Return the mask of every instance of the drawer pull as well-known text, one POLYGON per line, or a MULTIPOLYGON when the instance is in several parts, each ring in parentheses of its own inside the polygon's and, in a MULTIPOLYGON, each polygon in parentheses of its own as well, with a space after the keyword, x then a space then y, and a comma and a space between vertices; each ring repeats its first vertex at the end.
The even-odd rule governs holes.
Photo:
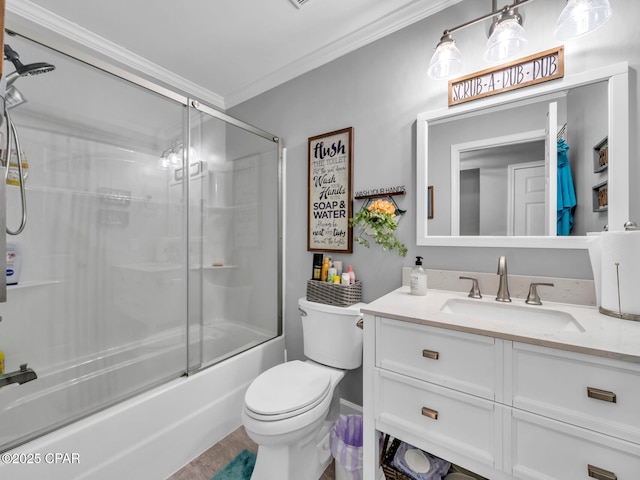
POLYGON ((617 476, 612 472, 590 465, 588 465, 588 475, 593 478, 597 480, 617 480, 617 476))
POLYGON ((422 407, 422 412, 421 410, 422 415, 437 421, 438 416, 438 412, 435 410, 430 409, 426 407, 422 407))
POLYGON ((603 390, 591 387, 587 388, 588 393, 588 397, 599 400, 614 403, 618 400, 616 398, 616 394, 613 392, 603 390))
POLYGON ((439 358, 439 352, 423 349, 422 354, 423 357, 435 360, 438 360, 439 358))

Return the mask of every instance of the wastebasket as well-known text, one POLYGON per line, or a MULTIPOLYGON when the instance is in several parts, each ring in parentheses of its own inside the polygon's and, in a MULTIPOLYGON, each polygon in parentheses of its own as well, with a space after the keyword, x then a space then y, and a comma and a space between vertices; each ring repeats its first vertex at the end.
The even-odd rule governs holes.
POLYGON ((362 480, 363 456, 363 421, 361 415, 341 415, 334 424, 331 431, 330 440, 331 451, 335 461, 335 466, 336 480, 362 480))

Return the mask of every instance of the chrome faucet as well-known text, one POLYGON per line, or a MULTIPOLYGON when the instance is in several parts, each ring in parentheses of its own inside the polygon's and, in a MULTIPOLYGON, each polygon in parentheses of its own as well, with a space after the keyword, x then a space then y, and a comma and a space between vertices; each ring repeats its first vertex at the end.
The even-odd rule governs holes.
POLYGON ((27 368, 27 364, 20 365, 20 370, 0 375, 0 387, 15 383, 21 384, 37 379, 37 375, 31 368, 27 368))
POLYGON ((499 286, 496 298, 496 301, 505 302, 511 302, 511 300, 508 286, 507 267, 506 256, 500 256, 498 266, 497 273, 500 277, 499 282, 499 286))

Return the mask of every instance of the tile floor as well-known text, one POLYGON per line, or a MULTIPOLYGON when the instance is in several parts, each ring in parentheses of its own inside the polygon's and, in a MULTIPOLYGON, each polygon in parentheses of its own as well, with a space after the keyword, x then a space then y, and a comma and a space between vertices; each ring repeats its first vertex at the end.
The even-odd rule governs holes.
MULTIPOLYGON (((208 480, 219 471, 239 453, 245 448, 253 452, 257 452, 257 446, 247 435, 243 427, 240 427, 174 474, 166 480, 208 480)), ((323 474, 320 480, 335 480, 334 467, 333 462, 323 474)))

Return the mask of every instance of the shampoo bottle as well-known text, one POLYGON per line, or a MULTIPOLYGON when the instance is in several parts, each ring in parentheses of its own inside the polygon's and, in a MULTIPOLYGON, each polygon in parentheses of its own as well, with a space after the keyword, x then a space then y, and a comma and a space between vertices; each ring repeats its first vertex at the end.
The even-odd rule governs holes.
POLYGON ((323 254, 319 254, 315 253, 313 259, 313 268, 312 279, 315 280, 320 280, 321 278, 322 269, 323 261, 323 254))
POLYGON ((427 275, 425 271, 422 266, 422 258, 424 257, 417 256, 415 264, 410 273, 410 291, 412 295, 426 295, 427 291, 427 275))
POLYGON ((333 283, 334 281, 334 277, 337 276, 337 271, 335 267, 331 266, 328 268, 327 281, 333 283))
POLYGON ((321 276, 320 280, 324 282, 326 282, 327 281, 329 265, 329 259, 330 258, 326 257, 323 260, 323 262, 321 270, 321 276))
POLYGON ((21 250, 18 244, 7 242, 6 249, 6 285, 17 285, 19 280, 22 263, 22 255, 21 250))

